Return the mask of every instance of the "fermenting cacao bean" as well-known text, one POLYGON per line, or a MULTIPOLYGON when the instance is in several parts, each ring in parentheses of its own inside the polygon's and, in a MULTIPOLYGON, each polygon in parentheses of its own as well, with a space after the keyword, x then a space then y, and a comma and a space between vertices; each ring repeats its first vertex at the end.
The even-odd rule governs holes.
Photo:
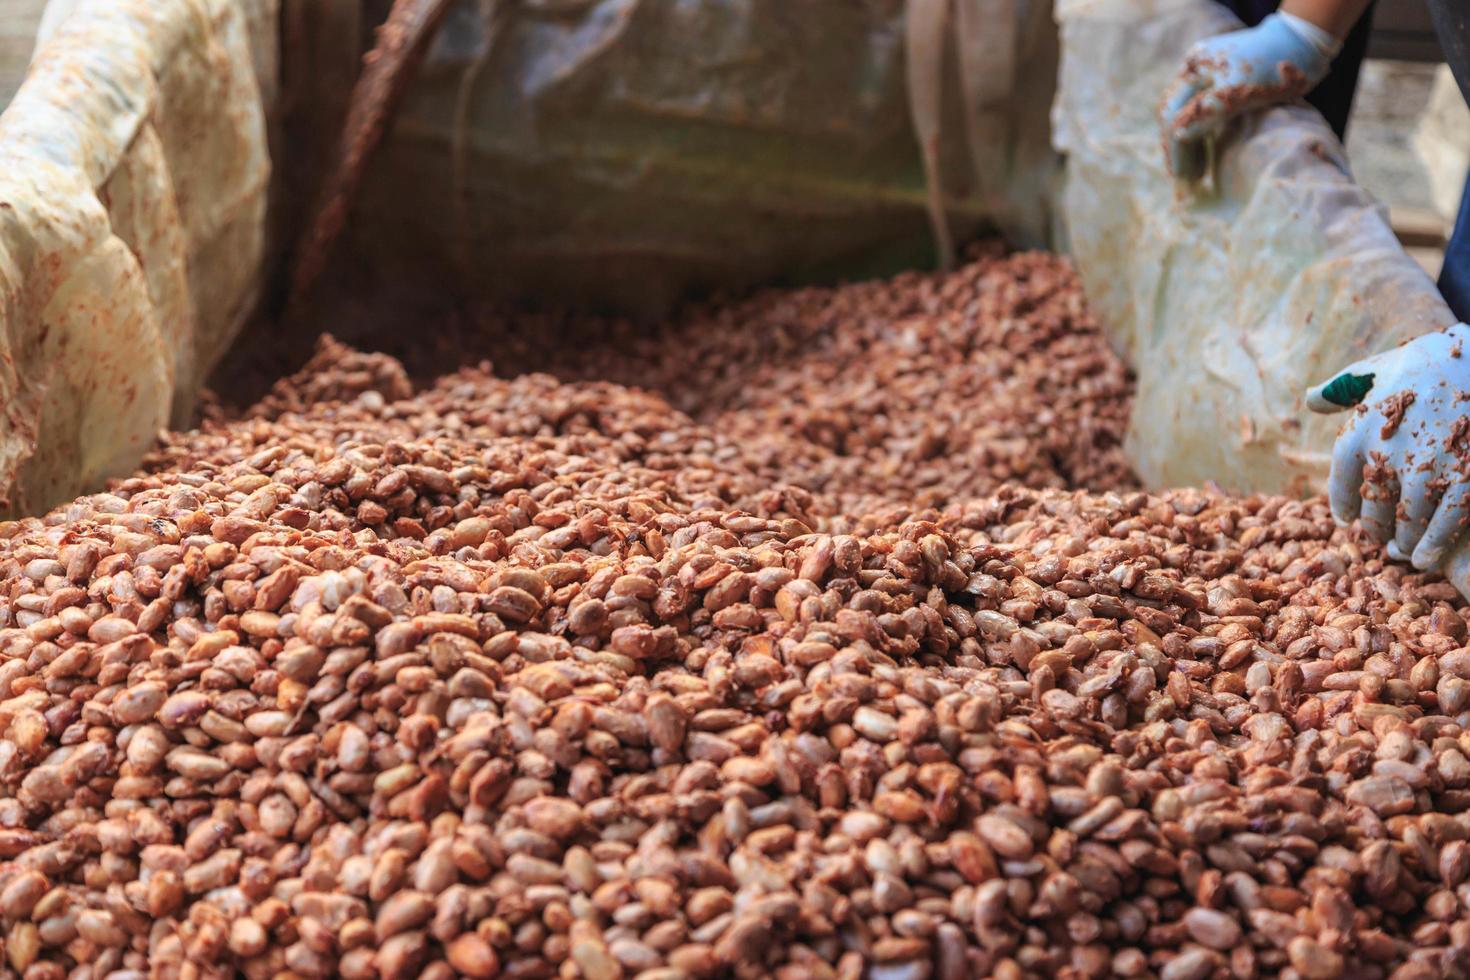
POLYGON ((250 411, 165 437, 141 473, 45 515, 0 526, 0 907, 6 963, 24 977, 924 977, 1430 977, 1470 972, 1470 662, 1464 604, 1445 583, 1393 563, 1315 500, 1136 491, 1119 449, 1131 391, 1059 258, 990 251, 956 273, 761 295, 640 334, 619 323, 572 344, 588 324, 528 318, 481 326, 505 357, 414 388, 399 362, 325 341, 314 360, 250 411))

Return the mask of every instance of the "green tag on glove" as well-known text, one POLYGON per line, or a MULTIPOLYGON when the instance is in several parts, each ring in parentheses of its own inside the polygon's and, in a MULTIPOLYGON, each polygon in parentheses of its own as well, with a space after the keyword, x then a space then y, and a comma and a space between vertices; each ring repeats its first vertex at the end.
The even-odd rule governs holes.
POLYGON ((1322 398, 1332 404, 1342 407, 1353 407, 1360 403, 1372 387, 1375 375, 1371 374, 1358 375, 1349 373, 1344 373, 1335 378, 1321 390, 1322 398))

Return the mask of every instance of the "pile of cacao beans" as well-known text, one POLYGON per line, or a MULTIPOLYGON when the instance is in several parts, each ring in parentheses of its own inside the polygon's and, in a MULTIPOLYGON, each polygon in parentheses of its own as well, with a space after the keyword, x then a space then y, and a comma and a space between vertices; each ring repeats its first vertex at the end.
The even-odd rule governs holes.
POLYGON ((1061 258, 987 250, 955 273, 768 294, 692 312, 659 328, 523 315, 479 323, 468 366, 423 383, 417 364, 323 340, 313 360, 250 408, 165 437, 139 473, 42 516, 0 526, 0 936, 6 975, 41 980, 165 977, 782 978, 1430 978, 1470 974, 1470 657, 1464 604, 1444 582, 1415 573, 1332 521, 1323 501, 1137 490, 1120 449, 1132 391, 1061 258))

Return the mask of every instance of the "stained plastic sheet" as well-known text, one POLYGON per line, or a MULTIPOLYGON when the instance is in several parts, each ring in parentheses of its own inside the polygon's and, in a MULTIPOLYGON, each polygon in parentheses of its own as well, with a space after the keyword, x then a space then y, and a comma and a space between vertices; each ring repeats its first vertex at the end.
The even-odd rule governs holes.
POLYGON ((1343 148, 1317 112, 1303 105, 1281 108, 1239 122, 1218 150, 1214 187, 1180 189, 1167 177, 1154 110, 1189 45, 1201 37, 1240 26, 1222 7, 1207 0, 1062 0, 1056 5, 1064 55, 1053 121, 1056 145, 1066 158, 1062 206, 1071 248, 1089 300, 1113 343, 1136 370, 1139 387, 1126 447, 1141 477, 1152 486, 1201 485, 1209 481, 1242 491, 1304 492, 1323 486, 1340 418, 1310 415, 1301 400, 1305 388, 1353 360, 1454 322, 1434 285, 1394 238, 1384 208, 1352 180, 1343 148))
POLYGON ((45 36, 21 88, 0 118, 0 488, 4 496, 0 513, 32 513, 134 468, 161 427, 186 420, 201 381, 253 307, 264 267, 269 164, 263 97, 256 66, 273 74, 275 0, 67 0, 44 21, 45 36))

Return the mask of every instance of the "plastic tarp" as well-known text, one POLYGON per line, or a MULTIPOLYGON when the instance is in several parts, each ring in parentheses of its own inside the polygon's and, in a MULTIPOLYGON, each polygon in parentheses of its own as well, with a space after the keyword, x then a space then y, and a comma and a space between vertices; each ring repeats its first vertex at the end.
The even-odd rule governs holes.
POLYGON ((1091 304, 1114 344, 1137 371, 1138 387, 1127 447, 1138 473, 1150 486, 1201 485, 1210 480, 1237 490, 1294 492, 1321 488, 1340 417, 1310 415, 1303 405, 1303 390, 1353 360, 1455 321, 1430 280, 1396 242, 1383 208, 1351 178, 1344 150, 1318 113, 1305 106, 1279 108, 1240 122, 1218 149, 1213 188, 1176 188, 1166 174, 1154 110, 1192 41, 1240 25, 1222 6, 1203 0, 1062 0, 1056 5, 1064 57, 1053 121, 1056 145, 1067 157, 1062 205, 1074 258, 1091 304))
MULTIPOLYGON (((568 304, 655 316, 702 291, 878 274, 933 262, 924 173, 911 120, 906 24, 914 21, 902 0, 812 4, 773 0, 563 0, 510 3, 464 0, 453 8, 372 167, 351 220, 349 249, 370 270, 362 282, 390 276, 471 297, 568 304)), ((1000 0, 911 0, 938 13, 939 43, 919 47, 939 71, 930 77, 940 94, 939 183, 957 240, 988 224, 1029 245, 1048 244, 1056 169, 1047 117, 1056 79, 1056 35, 1047 4, 1000 0), (966 111, 984 119, 973 145, 967 143, 966 111)))
POLYGON ((52 12, 26 80, 0 118, 0 485, 4 513, 32 513, 134 468, 162 426, 187 420, 200 383, 255 304, 265 264, 270 165, 265 108, 274 91, 275 0, 67 0, 64 19, 52 12))

